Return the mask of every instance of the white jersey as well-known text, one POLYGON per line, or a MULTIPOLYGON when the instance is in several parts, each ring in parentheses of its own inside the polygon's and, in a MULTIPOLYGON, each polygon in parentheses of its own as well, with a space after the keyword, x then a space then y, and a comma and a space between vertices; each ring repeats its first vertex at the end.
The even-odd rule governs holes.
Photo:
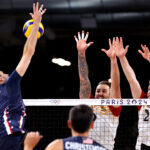
POLYGON ((139 112, 139 122, 138 126, 139 130, 139 135, 137 141, 136 150, 140 150, 141 148, 141 143, 146 144, 144 145, 150 146, 150 106, 142 106, 139 112))
POLYGON ((96 121, 95 121, 93 130, 91 130, 90 135, 91 139, 92 138, 103 145, 105 147, 110 150, 112 150, 114 146, 114 139, 116 135, 116 132, 118 125, 119 120, 117 116, 114 116, 112 112, 111 111, 108 106, 93 106, 93 110, 97 117, 96 121))

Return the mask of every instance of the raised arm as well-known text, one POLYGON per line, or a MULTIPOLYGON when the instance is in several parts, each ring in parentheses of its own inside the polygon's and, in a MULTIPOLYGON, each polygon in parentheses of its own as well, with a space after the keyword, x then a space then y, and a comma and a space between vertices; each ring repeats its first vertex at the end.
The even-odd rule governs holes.
POLYGON ((141 87, 137 79, 136 80, 136 76, 133 69, 131 67, 125 55, 126 55, 129 46, 127 45, 124 49, 123 45, 123 41, 121 37, 119 42, 118 40, 118 49, 116 49, 116 54, 119 58, 121 63, 122 68, 127 79, 129 83, 133 99, 134 98, 140 98, 142 91, 141 87))
POLYGON ((45 13, 46 9, 42 10, 43 6, 42 4, 39 10, 39 4, 37 1, 36 5, 34 2, 33 7, 33 13, 30 13, 31 16, 34 21, 32 29, 30 34, 24 46, 23 55, 17 67, 16 66, 16 70, 20 76, 23 76, 25 73, 30 63, 31 59, 34 54, 37 41, 37 35, 39 27, 39 25, 42 19, 42 15, 45 13))
POLYGON ((144 46, 141 44, 141 48, 142 48, 142 50, 138 50, 138 52, 140 53, 144 59, 145 59, 150 62, 150 52, 147 46, 145 45, 144 46), (142 51, 143 50, 143 51, 142 51))
POLYGON ((116 43, 117 37, 116 39, 114 38, 113 37, 113 41, 112 44, 110 38, 109 41, 109 50, 102 49, 102 51, 106 53, 106 55, 110 58, 111 68, 111 74, 110 72, 111 80, 110 98, 121 98, 120 82, 120 74, 118 65, 115 51, 114 49, 116 48, 116 43))
POLYGON ((93 44, 93 42, 89 42, 88 45, 86 42, 89 34, 87 31, 86 36, 83 30, 81 36, 79 31, 78 34, 78 39, 75 35, 74 37, 76 41, 77 45, 78 55, 78 68, 80 83, 80 90, 79 94, 80 98, 84 99, 85 98, 90 98, 91 92, 91 84, 89 80, 88 73, 88 66, 86 60, 86 54, 85 54, 88 47, 92 44, 93 44))

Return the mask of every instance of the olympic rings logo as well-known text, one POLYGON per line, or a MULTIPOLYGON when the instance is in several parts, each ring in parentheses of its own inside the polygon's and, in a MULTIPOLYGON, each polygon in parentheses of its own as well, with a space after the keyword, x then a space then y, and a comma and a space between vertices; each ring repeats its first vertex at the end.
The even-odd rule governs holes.
POLYGON ((58 99, 50 99, 50 103, 52 104, 56 104, 55 105, 60 103, 60 100, 58 99))

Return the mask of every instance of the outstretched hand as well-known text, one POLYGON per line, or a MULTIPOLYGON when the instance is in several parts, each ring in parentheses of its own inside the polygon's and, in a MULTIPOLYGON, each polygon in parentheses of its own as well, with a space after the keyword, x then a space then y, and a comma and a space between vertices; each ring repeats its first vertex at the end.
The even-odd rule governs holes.
POLYGON ((114 44, 116 40, 114 37, 112 42, 111 44, 111 39, 109 39, 109 49, 108 50, 104 49, 100 49, 111 59, 112 57, 112 59, 116 57, 116 54, 114 49, 114 47, 115 49, 114 44))
POLYGON ((84 31, 83 29, 82 33, 81 35, 79 31, 78 34, 78 39, 77 36, 74 36, 75 40, 77 44, 77 48, 78 52, 85 52, 88 47, 93 44, 93 42, 89 42, 89 43, 86 42, 88 38, 89 34, 89 32, 86 33, 86 36, 84 31))
POLYGON ((143 46, 141 43, 141 48, 142 48, 142 50, 138 50, 139 53, 143 56, 144 59, 148 60, 150 62, 150 51, 149 51, 149 48, 146 45, 143 46), (143 50, 143 51, 142 51, 143 50))
POLYGON ((33 3, 33 13, 30 13, 31 16, 35 23, 40 23, 42 19, 42 15, 46 12, 46 9, 43 10, 44 5, 42 4, 39 9, 39 2, 35 3, 37 4, 33 3))
POLYGON ((128 45, 124 48, 123 44, 123 40, 121 36, 119 41, 119 39, 120 38, 116 37, 116 40, 114 44, 115 49, 114 49, 117 57, 118 56, 120 58, 125 56, 128 50, 129 45, 128 45))

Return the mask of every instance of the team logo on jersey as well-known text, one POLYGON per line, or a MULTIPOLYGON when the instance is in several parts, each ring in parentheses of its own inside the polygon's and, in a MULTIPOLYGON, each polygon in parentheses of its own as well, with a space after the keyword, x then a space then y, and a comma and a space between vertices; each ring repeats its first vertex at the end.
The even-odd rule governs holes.
POLYGON ((83 138, 83 144, 93 144, 93 139, 89 138, 83 138))

